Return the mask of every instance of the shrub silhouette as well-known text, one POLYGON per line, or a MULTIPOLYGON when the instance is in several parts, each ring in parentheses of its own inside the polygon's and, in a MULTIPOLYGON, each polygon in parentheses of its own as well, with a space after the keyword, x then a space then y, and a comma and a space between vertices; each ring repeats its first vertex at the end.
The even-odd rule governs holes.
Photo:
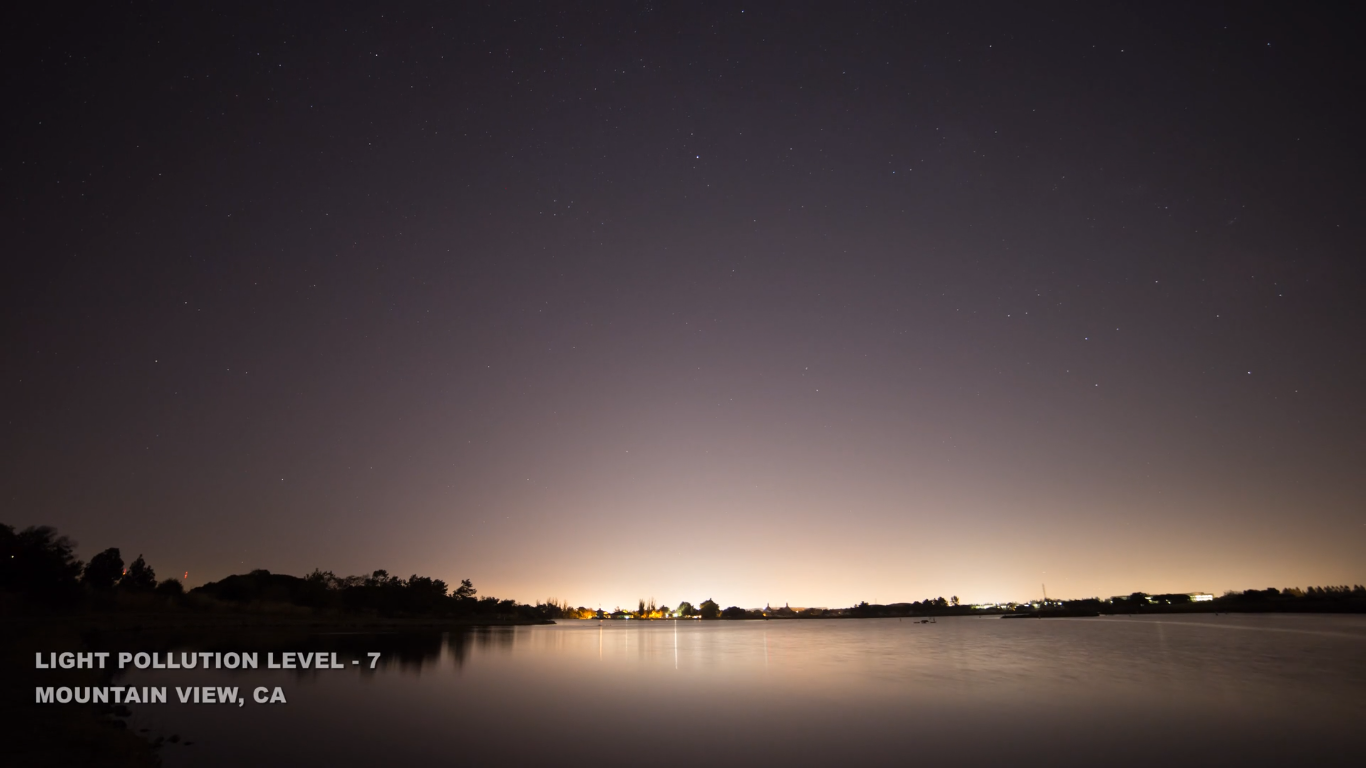
POLYGON ((173 578, 169 578, 159 583, 155 588, 155 593, 159 595, 170 597, 176 597, 184 594, 184 588, 180 581, 173 578))

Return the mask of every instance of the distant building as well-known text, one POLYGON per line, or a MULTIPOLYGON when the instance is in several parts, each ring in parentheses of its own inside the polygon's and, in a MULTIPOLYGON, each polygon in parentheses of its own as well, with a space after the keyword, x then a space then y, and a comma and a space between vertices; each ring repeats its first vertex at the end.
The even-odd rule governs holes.
POLYGON ((1209 602, 1214 600, 1214 596, 1209 593, 1198 592, 1196 593, 1187 593, 1192 602, 1209 602))

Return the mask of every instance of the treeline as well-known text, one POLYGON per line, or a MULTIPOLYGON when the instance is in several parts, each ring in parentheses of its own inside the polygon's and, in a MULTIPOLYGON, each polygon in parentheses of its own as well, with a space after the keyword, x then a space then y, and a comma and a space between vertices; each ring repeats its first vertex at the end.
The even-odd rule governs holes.
POLYGON ((1211 599, 1196 601, 1190 594, 1180 593, 1152 594, 1138 592, 1105 600, 1094 598, 1053 602, 1043 606, 1020 605, 1014 610, 1047 612, 1051 610, 1086 611, 1100 614, 1238 612, 1366 612, 1366 585, 1336 586, 1230 591, 1211 599))
POLYGON ((617 608, 611 611, 595 610, 583 607, 574 608, 553 599, 535 606, 544 617, 555 619, 631 619, 640 620, 681 618, 711 620, 869 618, 892 617, 966 615, 975 611, 969 606, 961 605, 958 596, 947 599, 943 597, 927 598, 921 601, 881 605, 864 602, 845 608, 793 608, 786 606, 778 608, 766 607, 761 609, 732 606, 724 608, 710 598, 695 606, 686 600, 674 608, 656 605, 653 599, 640 600, 635 610, 617 608))
POLYGON ((863 602, 849 608, 826 613, 831 616, 843 616, 857 618, 928 616, 947 616, 973 613, 971 606, 961 605, 957 595, 947 599, 942 597, 928 598, 921 601, 897 603, 885 605, 870 604, 863 602))
POLYGON ((1341 586, 1231 591, 1219 597, 1198 601, 1189 593, 1152 594, 1140 592, 1108 599, 1094 598, 1013 603, 984 606, 961 605, 957 597, 946 600, 942 597, 915 602, 880 605, 864 603, 841 609, 806 609, 799 612, 784 608, 758 612, 760 618, 862 618, 971 615, 1103 615, 1142 613, 1265 612, 1366 612, 1366 586, 1341 586))
POLYGON ((465 616, 543 618, 536 608, 489 596, 479 597, 471 581, 465 578, 452 590, 444 580, 414 574, 406 579, 393 576, 384 570, 377 570, 367 576, 338 577, 333 572, 317 570, 305 577, 272 573, 266 570, 255 570, 250 573, 230 576, 216 582, 211 582, 191 590, 190 596, 202 595, 221 602, 239 604, 268 603, 339 612, 373 614, 382 616, 461 617, 465 616))
POLYGON ((183 584, 177 579, 157 580, 155 572, 140 554, 126 566, 118 548, 109 548, 93 556, 88 564, 74 556, 75 543, 49 526, 33 526, 17 532, 12 526, 0 524, 0 593, 4 593, 7 602, 30 607, 57 608, 68 607, 87 599, 106 600, 118 594, 155 594, 173 598, 184 594, 183 584))
POLYGON ((1366 586, 1360 585, 1351 586, 1341 585, 1336 586, 1300 588, 1294 587, 1282 589, 1270 588, 1263 590, 1251 590, 1225 593, 1219 600, 1229 602, 1276 602, 1327 601, 1342 602, 1366 599, 1366 586))
POLYGON ((1193 612, 1366 612, 1366 586, 1336 586, 1235 591, 1207 600, 1197 601, 1187 593, 1151 594, 1140 592, 1108 599, 1094 598, 999 604, 984 606, 963 605, 956 596, 929 598, 920 601, 885 604, 860 603, 846 608, 777 608, 749 609, 733 606, 722 609, 714 600, 708 599, 696 607, 685 601, 677 607, 656 606, 653 600, 641 600, 635 610, 616 609, 611 611, 569 606, 553 599, 534 607, 540 616, 553 619, 652 619, 697 618, 713 620, 939 617, 970 615, 1074 615, 1193 612))
POLYGON ((656 604, 653 598, 639 600, 636 610, 617 608, 610 611, 599 610, 583 607, 571 607, 567 604, 552 598, 544 603, 538 603, 535 608, 541 616, 551 619, 633 619, 640 620, 686 618, 717 619, 726 618, 762 618, 762 614, 750 616, 752 612, 733 606, 723 610, 715 601, 708 599, 696 607, 684 600, 677 608, 656 604))
POLYGON ((554 619, 627 619, 642 620, 683 618, 687 619, 722 620, 824 618, 867 618, 918 615, 948 615, 972 612, 968 606, 960 606, 957 596, 950 599, 939 597, 911 603, 901 603, 890 605, 871 605, 865 602, 849 608, 806 608, 794 609, 789 607, 756 609, 733 606, 723 608, 710 597, 696 606, 684 600, 675 608, 656 604, 653 599, 639 601, 635 610, 617 608, 607 611, 581 607, 573 607, 553 599, 537 604, 536 609, 544 617, 554 619))
POLYGON ((110 609, 131 605, 143 610, 153 605, 188 607, 286 605, 318 611, 398 617, 499 617, 530 620, 563 619, 646 619, 699 618, 708 620, 895 617, 1072 612, 1078 615, 1156 612, 1261 612, 1265 611, 1366 612, 1366 587, 1360 585, 1232 591, 1213 599, 1197 601, 1185 593, 1153 594, 1138 592, 1105 600, 1097 598, 977 607, 961 605, 957 597, 880 605, 863 602, 848 608, 723 608, 710 598, 695 606, 685 601, 673 608, 642 599, 634 610, 601 611, 551 600, 531 606, 478 594, 470 580, 463 580, 453 589, 443 580, 414 574, 405 580, 379 569, 366 576, 340 576, 318 569, 304 578, 258 570, 211 582, 186 593, 179 579, 159 579, 141 554, 126 565, 118 548, 106 548, 84 563, 74 555, 75 543, 47 525, 18 530, 0 523, 0 610, 59 610, 82 606, 110 609))
POLYGON ((415 574, 404 580, 379 569, 367 576, 338 577, 330 571, 316 570, 304 578, 261 570, 226 577, 185 592, 180 579, 157 580, 155 572, 141 555, 125 566, 119 548, 108 548, 84 563, 74 555, 75 542, 48 526, 33 526, 17 532, 13 526, 0 524, 0 610, 39 612, 89 608, 111 610, 132 607, 141 610, 158 607, 192 609, 225 605, 237 608, 287 606, 329 612, 385 616, 509 618, 535 620, 547 618, 542 607, 527 606, 489 596, 480 596, 468 578, 452 589, 445 581, 415 574))

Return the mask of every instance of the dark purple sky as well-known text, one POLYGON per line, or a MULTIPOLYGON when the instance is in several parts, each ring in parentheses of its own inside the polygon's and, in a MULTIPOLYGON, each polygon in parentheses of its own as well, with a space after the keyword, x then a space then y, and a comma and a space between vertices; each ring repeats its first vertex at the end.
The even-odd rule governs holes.
POLYGON ((525 601, 554 596, 590 606, 714 598, 725 604, 837 605, 955 595, 971 600, 1062 596, 1361 582, 1366 561, 1362 188, 1359 19, 1342 5, 1169 4, 467 5, 144 4, 62 9, 11 19, 5 63, 3 357, 0 481, 7 524, 52 524, 79 540, 83 557, 111 545, 195 584, 247 569, 424 572, 525 601))

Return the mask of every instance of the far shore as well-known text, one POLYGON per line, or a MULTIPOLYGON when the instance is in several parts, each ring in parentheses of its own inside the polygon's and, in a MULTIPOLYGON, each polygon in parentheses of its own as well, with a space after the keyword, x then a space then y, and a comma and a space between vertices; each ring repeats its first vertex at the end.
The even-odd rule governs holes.
POLYGON ((642 622, 677 621, 805 621, 879 619, 892 618, 931 621, 938 618, 965 617, 1018 619, 1027 618, 1079 618, 1094 617, 1166 615, 1285 614, 1325 615, 1366 613, 1366 603, 1356 601, 1346 602, 1315 602, 1305 603, 1201 603, 1170 605, 1151 605, 1138 608, 1104 606, 1082 608, 1060 607, 1039 608, 1023 607, 1013 610, 1003 608, 975 609, 963 605, 929 611, 907 610, 905 604, 881 605, 864 605, 851 609, 824 610, 820 609, 786 612, 747 611, 744 615, 724 616, 708 619, 696 616, 684 617, 663 617, 611 616, 574 618, 564 617, 557 620, 565 622, 587 621, 642 622))

